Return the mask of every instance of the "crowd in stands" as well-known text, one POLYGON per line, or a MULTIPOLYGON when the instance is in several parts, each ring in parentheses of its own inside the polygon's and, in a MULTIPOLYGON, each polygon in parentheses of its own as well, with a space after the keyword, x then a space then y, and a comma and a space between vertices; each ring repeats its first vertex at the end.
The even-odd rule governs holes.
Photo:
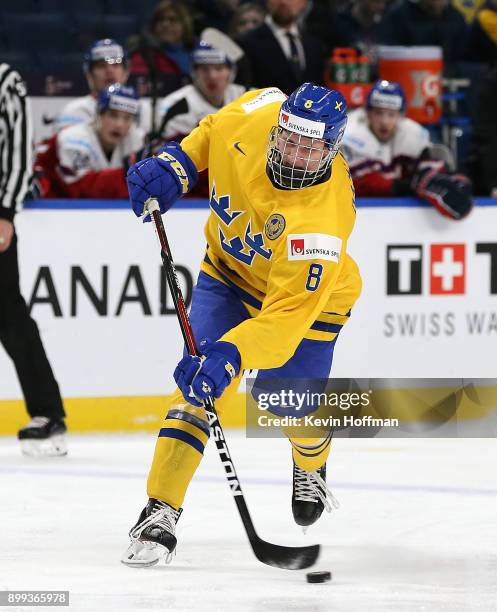
MULTIPOLYGON (((246 89, 276 86, 287 94, 306 81, 325 84, 329 59, 335 48, 353 47, 372 61, 371 83, 375 80, 379 45, 437 46, 442 49, 444 78, 469 78, 469 86, 457 101, 457 113, 466 115, 470 123, 466 131, 470 142, 457 162, 457 170, 470 174, 476 194, 497 195, 497 129, 493 103, 497 89, 497 0, 263 0, 246 2, 242 0, 64 0, 19 0, 6 12, 0 11, 0 58, 24 75, 31 94, 39 85, 39 74, 66 81, 73 74, 76 81, 82 69, 90 92, 67 105, 56 119, 53 137, 38 146, 38 172, 45 179, 40 192, 43 196, 125 197, 124 181, 114 182, 114 196, 88 188, 92 181, 81 182, 82 168, 96 174, 117 167, 124 169, 131 153, 149 154, 159 142, 173 138, 180 140, 205 116, 233 100, 246 89), (92 133, 85 132, 98 154, 71 149, 70 143, 85 140, 73 126, 90 122, 92 133), (136 103, 137 113, 127 108, 113 108, 114 98, 146 98, 136 103), (118 112, 132 118, 110 127, 107 115, 118 112), (46 178, 46 169, 57 158, 58 175, 46 178)), ((394 195, 400 186, 392 172, 379 191, 358 182, 358 192, 367 195, 394 195)), ((370 113, 359 117, 356 112, 349 125, 368 124, 370 113)), ((194 195, 204 194, 202 184, 194 195)), ((379 148, 386 146, 379 138, 379 148)))

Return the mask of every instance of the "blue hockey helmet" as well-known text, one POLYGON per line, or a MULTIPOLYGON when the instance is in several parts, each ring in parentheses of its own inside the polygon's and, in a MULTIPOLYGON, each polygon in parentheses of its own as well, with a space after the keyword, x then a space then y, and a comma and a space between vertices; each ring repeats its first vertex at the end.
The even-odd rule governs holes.
POLYGON ((193 50, 192 55, 192 63, 194 67, 201 65, 211 64, 220 65, 225 64, 231 67, 231 62, 228 56, 222 49, 215 47, 206 41, 200 40, 193 50))
POLYGON ((270 134, 267 156, 268 165, 273 179, 279 186, 289 189, 298 189, 312 185, 325 175, 337 153, 347 124, 347 108, 345 98, 337 91, 305 82, 291 94, 283 103, 279 112, 278 125, 273 127, 270 134))
POLYGON ((103 39, 95 41, 90 45, 85 54, 84 57, 83 69, 85 73, 90 71, 94 63, 101 61, 103 61, 109 64, 121 64, 125 65, 127 61, 127 54, 124 48, 116 41, 112 39, 103 39))
POLYGON ((396 82, 385 80, 377 80, 374 84, 368 95, 366 105, 367 109, 376 108, 382 108, 392 110, 396 110, 400 112, 404 112, 406 107, 406 100, 404 92, 400 84, 396 82))
POLYGON ((133 87, 122 85, 117 83, 109 86, 100 92, 97 99, 97 112, 100 114, 109 109, 122 111, 133 115, 137 117, 139 113, 140 104, 138 95, 133 87))

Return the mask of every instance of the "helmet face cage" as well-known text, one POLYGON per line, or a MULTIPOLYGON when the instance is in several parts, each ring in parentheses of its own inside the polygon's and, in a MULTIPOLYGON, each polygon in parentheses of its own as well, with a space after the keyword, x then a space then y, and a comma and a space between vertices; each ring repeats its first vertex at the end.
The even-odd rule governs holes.
POLYGON ((296 190, 311 186, 324 176, 338 152, 342 133, 339 133, 332 143, 320 138, 310 138, 288 130, 280 126, 273 126, 270 133, 267 150, 267 163, 275 183, 286 189, 296 190))
POLYGON ((293 92, 281 105, 276 126, 271 129, 267 150, 267 166, 272 180, 277 186, 294 190, 308 187, 325 178, 336 155, 347 122, 346 101, 339 92, 311 83, 304 83, 293 92))

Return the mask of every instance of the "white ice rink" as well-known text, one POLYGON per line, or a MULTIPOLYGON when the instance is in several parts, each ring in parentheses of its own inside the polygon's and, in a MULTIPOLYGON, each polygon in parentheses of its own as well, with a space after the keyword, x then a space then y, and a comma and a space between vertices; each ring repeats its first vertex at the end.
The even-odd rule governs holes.
POLYGON ((305 571, 292 572, 265 567, 254 559, 227 487, 215 448, 209 444, 205 459, 189 491, 177 531, 179 544, 173 565, 134 570, 118 563, 127 543, 127 532, 146 500, 145 479, 154 445, 154 435, 71 436, 69 457, 39 461, 22 458, 15 440, 0 437, 0 590, 70 590, 70 610, 107 611, 200 611, 207 610, 264 612, 385 611, 497 611, 497 447, 495 439, 385 440, 336 440, 328 465, 328 481, 342 506, 303 535, 290 516, 290 452, 285 440, 248 440, 239 432, 226 432, 255 524, 262 538, 281 544, 323 543, 323 552, 315 569, 329 569, 334 575, 331 583, 314 585, 305 583, 305 571))

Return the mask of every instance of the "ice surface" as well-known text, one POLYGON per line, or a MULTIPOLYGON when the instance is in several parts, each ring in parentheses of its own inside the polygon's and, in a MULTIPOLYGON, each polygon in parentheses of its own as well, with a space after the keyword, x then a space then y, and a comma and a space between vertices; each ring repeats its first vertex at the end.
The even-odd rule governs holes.
POLYGON ((172 565, 138 570, 123 566, 118 562, 127 544, 127 533, 146 500, 145 480, 154 445, 154 435, 71 436, 69 457, 38 460, 21 458, 17 441, 0 437, 0 590, 70 590, 71 610, 106 611, 182 611, 225 610, 258 612, 391 611, 450 611, 497 610, 497 446, 494 440, 463 439, 419 440, 336 440, 328 465, 328 481, 342 505, 304 535, 291 519, 290 498, 291 459, 287 441, 246 439, 240 432, 226 432, 256 527, 262 538, 283 544, 323 543, 323 552, 314 570, 332 570, 333 582, 314 585, 305 583, 305 571, 292 572, 267 567, 256 561, 249 547, 234 504, 230 496, 214 446, 210 447, 188 494, 178 528, 178 553, 172 565))

